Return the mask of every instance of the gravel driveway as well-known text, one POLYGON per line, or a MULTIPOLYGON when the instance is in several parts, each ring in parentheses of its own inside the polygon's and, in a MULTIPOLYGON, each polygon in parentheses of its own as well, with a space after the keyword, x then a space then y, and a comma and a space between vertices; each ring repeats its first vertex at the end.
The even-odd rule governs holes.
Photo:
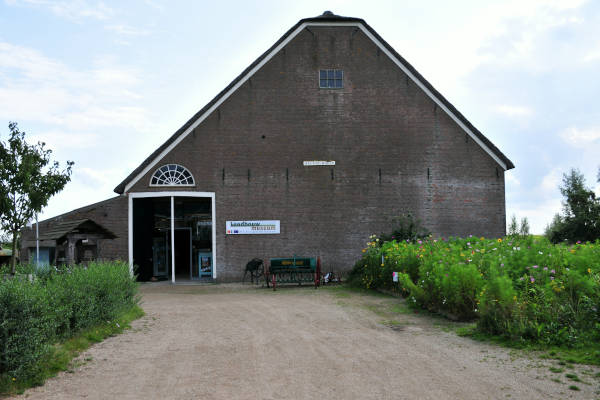
POLYGON ((568 390, 571 383, 564 376, 547 370, 557 362, 538 360, 507 350, 456 336, 442 319, 416 315, 395 298, 363 295, 342 289, 282 288, 276 292, 239 285, 197 286, 173 286, 166 284, 142 285, 143 307, 148 315, 133 323, 133 329, 94 346, 80 356, 72 370, 46 382, 44 386, 29 390, 18 398, 41 399, 397 399, 600 399, 598 369, 582 366, 565 372, 577 373, 586 383, 576 383, 581 391, 568 390))

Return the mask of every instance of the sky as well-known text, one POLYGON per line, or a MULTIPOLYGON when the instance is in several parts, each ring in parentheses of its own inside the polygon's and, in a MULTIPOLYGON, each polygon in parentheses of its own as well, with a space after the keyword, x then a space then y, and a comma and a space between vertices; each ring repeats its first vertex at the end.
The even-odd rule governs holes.
POLYGON ((43 209, 40 220, 117 195, 112 190, 138 165, 300 19, 320 15, 327 9, 339 15, 362 18, 413 66, 517 166, 505 174, 507 217, 528 218, 533 233, 542 233, 554 214, 561 211, 562 197, 559 190, 563 174, 576 167, 585 175, 588 185, 600 195, 600 185, 597 180, 600 157, 600 2, 579 0, 501 1, 309 1, 187 1, 137 0, 120 1, 64 0, 0 0, 0 141, 8 138, 8 121, 15 121, 30 141, 44 141, 57 161, 74 160, 72 181, 43 209))

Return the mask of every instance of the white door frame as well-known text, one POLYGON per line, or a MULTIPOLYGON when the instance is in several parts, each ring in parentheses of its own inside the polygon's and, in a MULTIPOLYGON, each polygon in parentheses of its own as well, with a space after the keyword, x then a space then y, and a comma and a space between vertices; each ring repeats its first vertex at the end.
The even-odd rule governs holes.
POLYGON ((212 273, 212 278, 216 280, 217 274, 216 251, 216 221, 215 198, 215 192, 179 191, 165 191, 163 192, 137 192, 128 194, 128 252, 130 273, 133 274, 133 198, 170 197, 171 201, 171 257, 172 275, 171 277, 172 283, 175 283, 175 254, 173 250, 175 241, 174 227, 175 223, 175 214, 174 209, 175 197, 196 197, 211 198, 212 235, 212 264, 213 268, 212 273))

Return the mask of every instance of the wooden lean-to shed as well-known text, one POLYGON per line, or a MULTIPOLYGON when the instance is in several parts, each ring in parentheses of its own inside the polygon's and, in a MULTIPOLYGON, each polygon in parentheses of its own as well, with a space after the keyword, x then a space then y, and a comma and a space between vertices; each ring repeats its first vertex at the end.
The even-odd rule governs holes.
MULTIPOLYGON (((54 256, 49 260, 51 264, 68 264, 66 265, 86 263, 97 259, 102 240, 107 239, 114 239, 118 237, 107 229, 90 219, 80 219, 82 220, 64 221, 53 225, 39 236, 40 245, 44 247, 54 248, 54 256)), ((35 253, 35 241, 30 241, 27 247, 35 253)), ((35 259, 34 253, 30 259, 35 259)))

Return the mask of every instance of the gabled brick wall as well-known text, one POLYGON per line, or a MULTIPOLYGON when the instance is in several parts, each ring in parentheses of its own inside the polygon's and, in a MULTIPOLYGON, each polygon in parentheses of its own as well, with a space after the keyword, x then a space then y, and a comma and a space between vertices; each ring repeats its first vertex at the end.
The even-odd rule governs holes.
MULTIPOLYGON (((414 212, 436 236, 463 235, 503 236, 505 226, 504 170, 428 97, 356 27, 312 27, 296 37, 201 124, 158 164, 177 163, 189 168, 196 180, 197 187, 186 190, 216 192, 217 238, 217 260, 219 279, 230 280, 240 279, 245 262, 254 257, 265 258, 298 255, 321 255, 326 269, 348 270, 359 257, 369 235, 391 230, 390 219, 406 211, 414 212), (225 236, 225 221, 246 219, 281 219, 281 235, 225 236), (318 89, 318 71, 323 68, 344 69, 344 89, 318 89), (336 160, 335 167, 303 167, 303 160, 336 160)), ((154 168, 129 191, 136 192, 161 190, 147 186, 154 168)))

